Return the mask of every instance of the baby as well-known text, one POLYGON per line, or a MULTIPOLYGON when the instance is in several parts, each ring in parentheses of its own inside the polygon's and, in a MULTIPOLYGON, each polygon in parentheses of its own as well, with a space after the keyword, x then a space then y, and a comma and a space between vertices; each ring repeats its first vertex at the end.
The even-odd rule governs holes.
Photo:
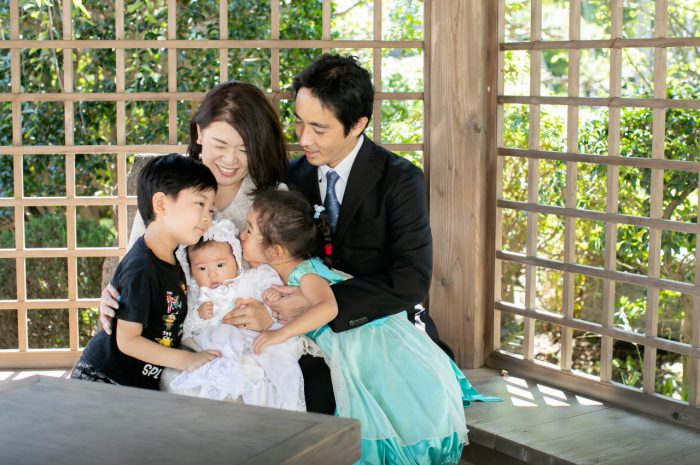
MULTIPOLYGON (((242 270, 241 248, 236 227, 230 221, 223 219, 213 224, 199 243, 188 247, 180 247, 176 254, 185 271, 189 287, 189 309, 184 325, 183 344, 195 350, 219 350, 222 356, 192 372, 180 372, 174 379, 171 373, 164 382, 166 391, 219 400, 227 399, 255 405, 292 410, 305 411, 303 379, 298 361, 303 349, 302 339, 298 337, 273 347, 261 355, 254 354, 251 348, 258 332, 221 323, 222 318, 232 309, 237 298, 251 298, 262 300, 263 293, 274 284, 282 284, 279 275, 268 265, 242 270)), ((278 322, 270 329, 282 327, 278 322)))

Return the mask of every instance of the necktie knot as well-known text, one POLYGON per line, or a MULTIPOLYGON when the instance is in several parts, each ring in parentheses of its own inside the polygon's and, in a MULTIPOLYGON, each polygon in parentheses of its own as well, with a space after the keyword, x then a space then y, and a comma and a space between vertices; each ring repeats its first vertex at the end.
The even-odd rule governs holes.
POLYGON ((339 215, 340 203, 337 197, 335 189, 336 184, 340 176, 335 171, 331 170, 326 173, 327 189, 324 204, 326 209, 331 229, 334 234, 339 215))

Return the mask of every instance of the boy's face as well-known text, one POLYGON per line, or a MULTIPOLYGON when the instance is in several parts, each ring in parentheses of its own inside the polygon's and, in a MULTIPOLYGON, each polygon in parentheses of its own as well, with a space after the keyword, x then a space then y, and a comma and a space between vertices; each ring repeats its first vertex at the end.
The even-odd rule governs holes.
POLYGON ((267 263, 267 258, 265 252, 265 248, 263 244, 263 237, 258 226, 258 214, 252 207, 248 210, 247 219, 247 226, 245 230, 241 232, 240 237, 244 261, 245 260, 250 263, 267 263))
POLYGON ((180 244, 189 245, 196 244, 211 225, 214 199, 214 190, 197 190, 193 188, 181 190, 176 198, 169 196, 165 197, 164 213, 161 218, 167 225, 168 230, 172 232, 175 240, 180 244))
POLYGON ((330 108, 323 106, 321 100, 312 94, 310 89, 303 87, 297 93, 295 104, 295 131, 308 162, 315 166, 329 165, 332 169, 345 158, 353 149, 367 122, 367 118, 362 117, 346 136, 341 122, 330 108))
POLYGON ((214 288, 221 286, 227 280, 235 278, 238 274, 238 267, 229 242, 208 241, 205 246, 188 253, 191 271, 193 277, 199 286, 214 288))

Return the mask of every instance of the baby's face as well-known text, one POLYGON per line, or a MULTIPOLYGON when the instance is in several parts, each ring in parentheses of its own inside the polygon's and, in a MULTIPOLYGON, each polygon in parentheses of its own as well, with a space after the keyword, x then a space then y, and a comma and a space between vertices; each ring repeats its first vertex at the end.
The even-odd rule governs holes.
POLYGON ((188 256, 193 277, 199 286, 213 288, 219 287, 227 280, 235 278, 238 274, 238 266, 229 243, 225 242, 209 241, 207 245, 199 249, 189 252, 188 256))

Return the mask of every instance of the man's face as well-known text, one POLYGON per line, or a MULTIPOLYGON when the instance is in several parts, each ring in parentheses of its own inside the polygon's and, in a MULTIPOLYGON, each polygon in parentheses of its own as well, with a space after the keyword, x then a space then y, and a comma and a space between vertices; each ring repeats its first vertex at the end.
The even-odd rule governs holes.
POLYGON ((361 117, 346 137, 342 123, 336 116, 332 109, 323 106, 321 100, 312 94, 309 88, 302 87, 297 93, 295 107, 295 131, 308 162, 315 166, 327 165, 333 168, 345 158, 353 149, 357 143, 358 138, 367 123, 367 118, 361 117))

